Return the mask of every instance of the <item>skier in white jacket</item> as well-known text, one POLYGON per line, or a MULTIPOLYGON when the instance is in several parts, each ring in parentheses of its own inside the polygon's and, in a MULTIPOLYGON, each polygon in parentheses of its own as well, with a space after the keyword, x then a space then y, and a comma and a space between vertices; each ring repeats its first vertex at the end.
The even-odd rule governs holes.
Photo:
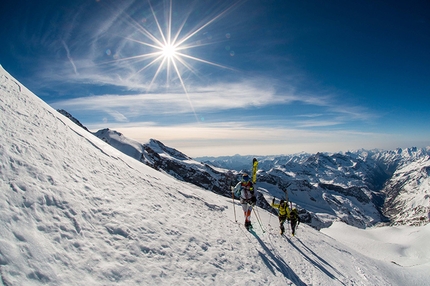
POLYGON ((252 228, 251 221, 251 214, 253 207, 256 203, 256 197, 254 192, 253 183, 252 183, 250 178, 247 173, 243 173, 242 180, 234 187, 233 192, 238 195, 240 191, 240 202, 242 206, 244 212, 245 222, 245 226, 248 230, 252 228))

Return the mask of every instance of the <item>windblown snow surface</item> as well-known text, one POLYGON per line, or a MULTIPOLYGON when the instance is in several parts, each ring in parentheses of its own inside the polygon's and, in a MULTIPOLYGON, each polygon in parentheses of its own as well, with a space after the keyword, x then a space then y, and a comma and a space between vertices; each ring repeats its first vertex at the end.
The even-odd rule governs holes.
POLYGON ((338 223, 320 232, 304 224, 299 225, 297 237, 279 235, 276 217, 261 209, 257 209, 261 222, 261 227, 253 214, 254 234, 246 231, 242 225, 243 218, 240 206, 229 199, 180 181, 150 168, 118 151, 76 125, 54 110, 28 90, 0 67, 0 282, 4 285, 335 285, 430 285, 429 238, 430 226, 416 227, 383 228, 360 230, 338 223))

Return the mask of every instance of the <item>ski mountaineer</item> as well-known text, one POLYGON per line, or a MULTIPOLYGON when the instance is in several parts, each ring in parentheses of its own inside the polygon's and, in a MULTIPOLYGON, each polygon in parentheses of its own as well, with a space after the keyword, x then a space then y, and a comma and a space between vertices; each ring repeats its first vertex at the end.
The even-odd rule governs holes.
POLYGON ((253 184, 250 178, 247 173, 244 173, 240 182, 234 187, 232 191, 238 196, 240 195, 240 201, 244 213, 245 221, 245 226, 248 231, 251 227, 252 229, 251 220, 251 214, 253 207, 256 203, 256 197, 254 191, 253 184))
POLYGON ((284 224, 287 219, 289 219, 290 215, 290 210, 286 201, 282 200, 281 199, 279 204, 276 204, 275 202, 275 198, 273 198, 271 206, 274 208, 278 209, 278 217, 280 225, 280 232, 281 236, 284 232, 285 230, 284 224))
POLYGON ((296 225, 297 227, 300 223, 300 218, 298 214, 298 212, 296 208, 293 208, 291 212, 289 217, 291 224, 292 236, 296 235, 295 234, 296 225))

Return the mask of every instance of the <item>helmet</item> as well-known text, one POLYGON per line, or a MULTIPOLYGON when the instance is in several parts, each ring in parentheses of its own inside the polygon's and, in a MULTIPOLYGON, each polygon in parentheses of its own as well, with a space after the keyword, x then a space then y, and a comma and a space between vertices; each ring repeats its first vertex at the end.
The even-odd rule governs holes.
POLYGON ((242 179, 245 181, 249 181, 249 177, 247 173, 245 173, 242 175, 242 179))

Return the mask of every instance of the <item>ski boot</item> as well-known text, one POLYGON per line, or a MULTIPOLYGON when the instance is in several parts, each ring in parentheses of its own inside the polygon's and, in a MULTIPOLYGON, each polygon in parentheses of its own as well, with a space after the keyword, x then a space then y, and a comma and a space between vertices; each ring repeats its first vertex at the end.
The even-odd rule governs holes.
POLYGON ((252 229, 252 226, 250 221, 246 221, 245 223, 245 227, 248 231, 252 229))

